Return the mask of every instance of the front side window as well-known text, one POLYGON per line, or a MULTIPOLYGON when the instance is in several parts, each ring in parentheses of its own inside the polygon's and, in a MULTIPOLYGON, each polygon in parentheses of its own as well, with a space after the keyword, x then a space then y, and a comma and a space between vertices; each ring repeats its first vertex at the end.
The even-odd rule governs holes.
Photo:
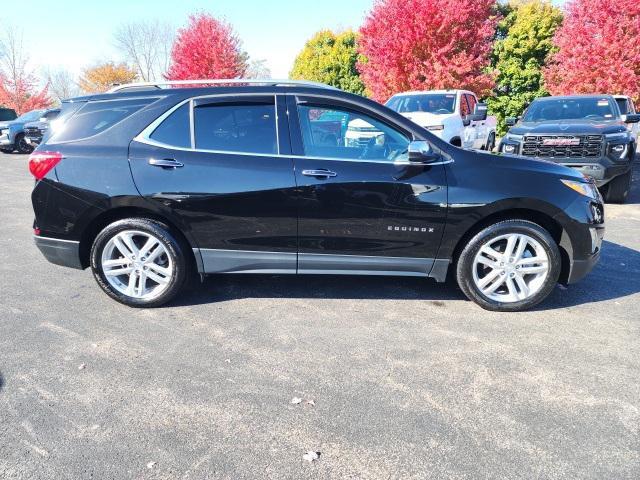
POLYGON ((468 104, 469 106, 469 111, 471 115, 474 112, 475 108, 477 102, 475 97, 471 95, 466 95, 468 104))
POLYGON ((629 105, 627 99, 623 98, 617 98, 616 101, 618 105, 621 115, 625 115, 631 112, 630 111, 629 105))
POLYGON ((465 117, 471 113, 469 106, 467 102, 467 98, 466 95, 461 95, 460 98, 460 116, 465 117))
POLYGON ((275 104, 271 102, 232 102, 230 103, 215 103, 199 105, 194 108, 194 121, 195 145, 197 149, 248 153, 274 154, 278 153, 275 111, 275 104))
POLYGON ((337 108, 327 108, 319 106, 301 105, 299 109, 300 123, 304 145, 305 155, 315 157, 323 157, 341 159, 381 160, 391 161, 408 159, 408 147, 410 140, 406 135, 378 120, 358 112, 337 108))

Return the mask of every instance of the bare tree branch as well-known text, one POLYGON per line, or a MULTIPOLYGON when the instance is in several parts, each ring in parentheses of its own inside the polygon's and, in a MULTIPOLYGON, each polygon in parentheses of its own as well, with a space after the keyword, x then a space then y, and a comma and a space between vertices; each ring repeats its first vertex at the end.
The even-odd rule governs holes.
POLYGON ((59 102, 63 100, 77 96, 81 93, 76 78, 67 70, 61 68, 59 69, 47 69, 45 73, 52 96, 59 102))
POLYGON ((143 81, 162 80, 169 65, 171 49, 174 37, 174 30, 171 25, 157 20, 148 20, 122 24, 114 34, 114 42, 117 47, 134 67, 143 81))

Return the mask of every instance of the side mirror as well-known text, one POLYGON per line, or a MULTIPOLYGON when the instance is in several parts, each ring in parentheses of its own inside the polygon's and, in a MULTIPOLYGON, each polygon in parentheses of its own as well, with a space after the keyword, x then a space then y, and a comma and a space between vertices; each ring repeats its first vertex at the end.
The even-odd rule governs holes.
POLYGON ((429 162, 435 160, 437 156, 433 149, 428 141, 419 140, 410 142, 408 149, 408 155, 409 161, 416 162, 429 162))
POLYGON ((625 123, 636 123, 640 122, 640 114, 628 114, 622 117, 625 123))
POLYGON ((464 116, 462 119, 463 126, 466 127, 470 125, 471 121, 470 115, 466 115, 468 116, 464 116))
POLYGON ((486 120, 487 117, 488 107, 486 103, 477 103, 474 108, 473 116, 473 120, 478 121, 482 121, 486 120))
POLYGON ((506 126, 514 126, 517 122, 517 117, 506 117, 505 122, 506 126))

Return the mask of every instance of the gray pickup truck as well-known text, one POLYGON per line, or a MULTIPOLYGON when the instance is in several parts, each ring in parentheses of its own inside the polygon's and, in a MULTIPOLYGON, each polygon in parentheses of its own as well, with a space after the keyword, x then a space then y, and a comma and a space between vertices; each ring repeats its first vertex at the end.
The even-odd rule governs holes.
POLYGON ((541 158, 573 168, 594 179, 606 202, 613 203, 624 203, 631 188, 632 164, 636 155, 637 139, 631 127, 640 121, 640 115, 626 112, 622 113, 616 99, 610 95, 576 95, 572 96, 539 98, 533 101, 521 118, 507 118, 507 123, 511 128, 501 141, 499 151, 509 154, 541 158))

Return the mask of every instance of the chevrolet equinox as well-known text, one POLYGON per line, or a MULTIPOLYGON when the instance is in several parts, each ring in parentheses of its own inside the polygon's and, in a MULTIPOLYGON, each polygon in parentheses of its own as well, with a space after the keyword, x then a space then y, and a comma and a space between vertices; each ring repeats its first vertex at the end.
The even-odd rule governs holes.
POLYGON ((50 262, 79 269, 90 267, 99 286, 113 299, 133 307, 156 307, 176 297, 190 275, 233 273, 385 275, 430 277, 441 283, 452 274, 466 296, 487 310, 520 311, 544 301, 556 284, 577 282, 589 272, 599 258, 604 231, 603 202, 594 183, 574 169, 539 159, 463 150, 440 139, 403 116, 369 99, 310 82, 200 80, 120 86, 107 93, 77 98, 63 102, 61 114, 30 159, 29 168, 36 180, 32 195, 35 243, 50 262), (353 127, 366 131, 367 135, 346 135, 353 127))

